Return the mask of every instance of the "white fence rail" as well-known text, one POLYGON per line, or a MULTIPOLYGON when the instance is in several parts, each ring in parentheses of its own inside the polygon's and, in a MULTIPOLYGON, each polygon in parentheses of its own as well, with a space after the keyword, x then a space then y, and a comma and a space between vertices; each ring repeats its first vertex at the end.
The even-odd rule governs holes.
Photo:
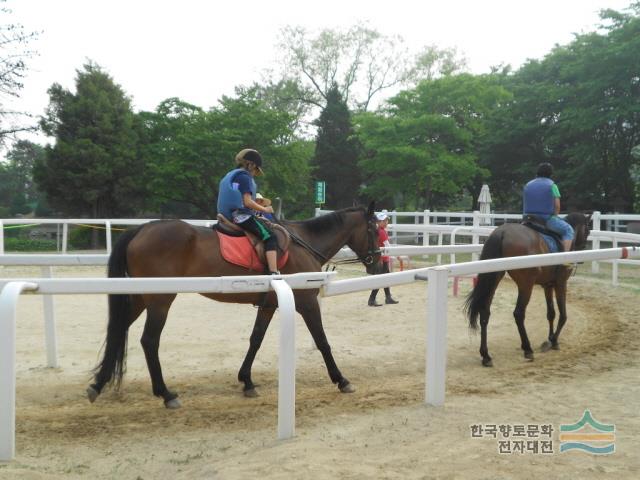
POLYGON ((331 273, 308 273, 275 277, 263 276, 241 277, 123 279, 13 279, 5 281, 0 296, 0 460, 11 460, 15 455, 15 362, 16 302, 23 291, 46 294, 79 293, 164 293, 187 292, 218 292, 229 293, 266 291, 273 288, 278 296, 281 321, 279 373, 278 438, 289 438, 295 433, 295 341, 293 293, 290 289, 323 288, 324 296, 329 296, 408 283, 418 280, 428 280, 426 373, 425 378, 425 401, 432 405, 443 405, 445 397, 447 309, 447 288, 449 275, 465 275, 513 269, 560 264, 567 262, 590 261, 640 256, 640 249, 623 247, 593 251, 561 253, 489 260, 434 267, 374 276, 366 278, 331 281, 331 273))
POLYGON ((0 461, 11 460, 15 455, 15 446, 16 322, 16 309, 18 298, 22 292, 47 294, 144 293, 197 293, 208 292, 231 293, 264 292, 273 289, 277 293, 280 315, 280 342, 278 412, 278 439, 291 438, 295 431, 295 308, 292 289, 318 289, 336 274, 327 272, 313 272, 281 276, 211 277, 187 278, 122 278, 116 279, 94 278, 72 279, 51 279, 47 278, 23 280, 13 279, 3 281, 0 296, 0 461))

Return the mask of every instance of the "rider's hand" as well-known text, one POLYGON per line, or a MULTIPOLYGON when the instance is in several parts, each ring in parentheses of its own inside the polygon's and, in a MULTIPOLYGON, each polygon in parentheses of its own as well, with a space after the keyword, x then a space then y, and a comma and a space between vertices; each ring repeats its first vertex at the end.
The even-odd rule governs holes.
POLYGON ((265 208, 265 213, 269 213, 273 214, 274 212, 273 208, 272 206, 263 207, 265 208))

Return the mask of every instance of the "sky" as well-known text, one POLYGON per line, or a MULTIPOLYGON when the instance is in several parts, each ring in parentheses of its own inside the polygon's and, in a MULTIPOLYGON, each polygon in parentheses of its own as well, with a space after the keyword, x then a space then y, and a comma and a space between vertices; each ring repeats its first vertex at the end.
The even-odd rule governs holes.
POLYGON ((153 0, 7 0, 4 6, 12 11, 2 22, 21 23, 27 31, 42 31, 29 46, 39 54, 30 60, 21 96, 12 106, 35 115, 42 115, 48 103, 47 89, 56 82, 73 92, 76 73, 89 58, 107 71, 132 99, 134 110, 153 110, 166 98, 177 97, 206 109, 215 105, 222 95, 233 95, 235 86, 259 82, 265 70, 278 64, 277 42, 281 29, 288 25, 302 26, 312 33, 325 28, 347 28, 361 21, 385 35, 401 35, 412 52, 424 46, 455 47, 466 56, 471 73, 486 73, 493 65, 510 64, 516 69, 530 58, 542 58, 557 44, 568 44, 575 34, 595 30, 599 20, 598 11, 607 8, 623 11, 632 0, 393 0, 326 0, 310 2, 302 0, 183 0, 177 1, 153 0))

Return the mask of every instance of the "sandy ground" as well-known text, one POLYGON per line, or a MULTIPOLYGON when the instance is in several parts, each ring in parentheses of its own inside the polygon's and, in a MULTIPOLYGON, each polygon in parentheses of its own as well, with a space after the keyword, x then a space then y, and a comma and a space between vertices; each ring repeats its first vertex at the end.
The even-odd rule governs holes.
MULTIPOLYGON (((130 333, 128 372, 121 392, 108 391, 91 405, 83 395, 105 334, 106 302, 105 296, 65 296, 56 298, 60 369, 45 368, 41 296, 24 296, 20 299, 17 338, 17 459, 0 465, 0 479, 159 479, 312 478, 563 479, 640 478, 639 354, 638 288, 614 288, 601 281, 578 276, 569 282, 569 320, 561 338, 561 350, 537 354, 534 362, 524 361, 512 315, 516 294, 513 283, 504 280, 495 298, 488 341, 495 368, 482 368, 478 351, 479 337, 469 333, 462 311, 463 296, 449 298, 447 405, 438 408, 424 405, 426 284, 418 283, 392 289, 400 304, 375 309, 366 306, 367 292, 323 299, 325 327, 338 365, 358 390, 352 394, 342 394, 330 383, 319 352, 310 348, 310 335, 298 317, 297 410, 296 437, 289 441, 276 441, 278 320, 276 316, 254 365, 254 379, 259 385, 259 398, 245 399, 235 378, 247 347, 255 312, 253 307, 217 303, 196 295, 180 295, 174 304, 162 338, 161 357, 168 386, 180 393, 183 409, 169 412, 152 394, 139 339, 144 321, 136 321, 130 333), (553 454, 499 454, 497 438, 471 438, 470 424, 553 424, 553 454), (616 424, 616 452, 606 457, 577 452, 559 453, 558 425, 577 422, 588 408, 599 422, 616 424)), ((526 324, 533 345, 540 345, 547 333, 543 293, 538 287, 530 305, 526 324)), ((102 276, 102 268, 57 269, 56 276, 102 276)), ((6 268, 0 275, 15 277, 34 272, 6 268)), ((462 295, 469 291, 471 281, 461 282, 462 295)))

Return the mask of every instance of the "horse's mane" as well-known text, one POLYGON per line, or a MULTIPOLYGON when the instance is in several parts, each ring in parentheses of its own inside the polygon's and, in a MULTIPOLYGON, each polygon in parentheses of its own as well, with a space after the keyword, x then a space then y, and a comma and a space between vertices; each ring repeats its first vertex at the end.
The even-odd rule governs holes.
POLYGON ((335 211, 321 216, 299 221, 290 221, 282 222, 288 225, 300 226, 312 234, 317 234, 329 231, 334 230, 343 226, 345 214, 353 212, 361 212, 365 215, 366 209, 361 206, 359 207, 351 207, 335 211))

